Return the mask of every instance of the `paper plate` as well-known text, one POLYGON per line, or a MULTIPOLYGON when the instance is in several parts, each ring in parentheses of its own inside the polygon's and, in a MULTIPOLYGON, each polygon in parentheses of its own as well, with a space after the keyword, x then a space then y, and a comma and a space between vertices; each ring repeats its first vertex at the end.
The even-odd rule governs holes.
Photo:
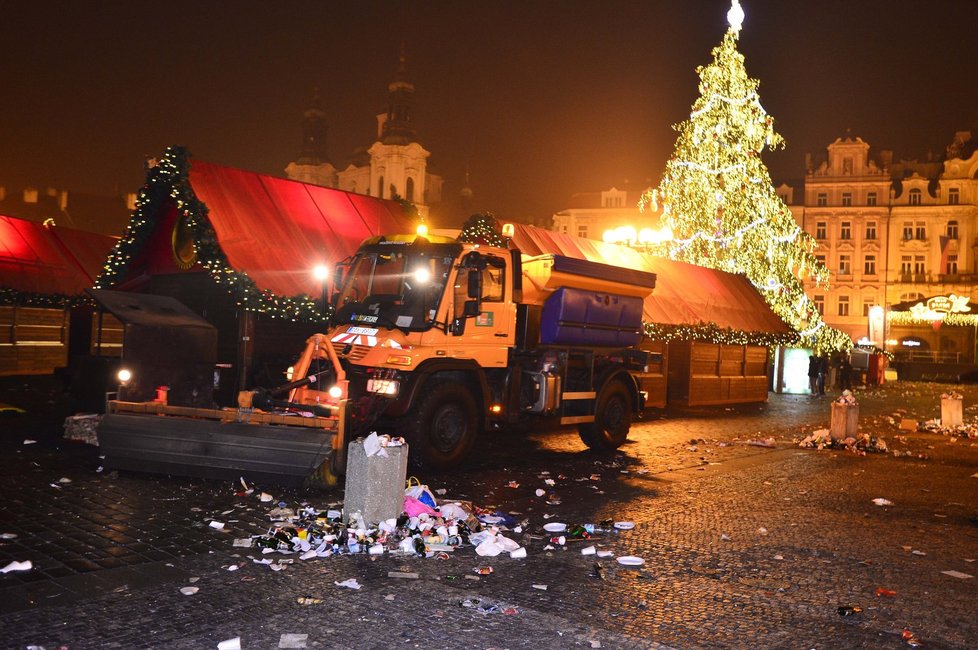
POLYGON ((544 530, 548 532, 562 532, 566 530, 566 524, 557 522, 550 522, 543 526, 544 530))
POLYGON ((618 563, 628 566, 639 566, 644 564, 644 559, 634 556, 622 556, 617 558, 618 563))
POLYGON ((635 525, 634 522, 626 521, 619 521, 614 523, 614 528, 622 530, 629 530, 633 529, 635 525))

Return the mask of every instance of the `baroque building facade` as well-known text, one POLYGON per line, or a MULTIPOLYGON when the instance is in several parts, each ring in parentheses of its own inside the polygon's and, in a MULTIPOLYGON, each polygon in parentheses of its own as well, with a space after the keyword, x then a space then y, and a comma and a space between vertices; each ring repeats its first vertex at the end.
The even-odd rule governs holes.
POLYGON ((958 132, 940 160, 894 162, 891 152, 885 150, 872 157, 869 144, 857 137, 838 138, 819 161, 808 158, 802 205, 791 205, 797 221, 817 242, 816 254, 831 272, 828 288, 806 284, 806 291, 830 325, 847 332, 856 342, 866 340, 899 356, 923 353, 932 360, 970 362, 975 359, 975 327, 948 325, 939 320, 911 323, 894 317, 912 310, 922 311, 940 303, 946 309, 954 295, 959 310, 978 299, 978 150, 970 132, 958 132), (872 319, 882 321, 875 328, 872 319))
POLYGON ((605 231, 613 231, 622 226, 630 226, 638 231, 645 227, 657 227, 658 218, 657 214, 639 211, 638 205, 644 190, 640 191, 612 187, 604 191, 575 193, 571 196, 566 207, 553 215, 551 227, 555 232, 588 239, 603 240, 605 231))
POLYGON ((428 171, 427 164, 430 153, 418 141, 413 117, 415 86, 408 80, 405 56, 402 52, 394 81, 388 85, 388 105, 386 111, 377 115, 376 139, 368 148, 356 150, 344 168, 339 169, 330 162, 327 145, 328 128, 326 116, 317 93, 313 98, 312 105, 303 113, 303 142, 299 157, 285 168, 286 177, 294 180, 387 199, 399 197, 416 205, 422 218, 427 216, 431 205, 441 201, 443 179, 428 171))

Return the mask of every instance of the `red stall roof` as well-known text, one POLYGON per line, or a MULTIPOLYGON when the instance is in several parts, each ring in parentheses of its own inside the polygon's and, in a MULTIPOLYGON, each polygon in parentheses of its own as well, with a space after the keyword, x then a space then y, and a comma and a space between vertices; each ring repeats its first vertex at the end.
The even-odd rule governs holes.
POLYGON ((218 238, 218 243, 234 270, 246 272, 259 288, 269 290, 280 296, 318 295, 322 287, 312 276, 311 269, 320 264, 332 265, 353 253, 364 239, 378 234, 414 232, 417 225, 404 212, 397 202, 332 189, 193 160, 189 173, 189 183, 196 197, 207 206, 209 220, 218 238))
POLYGON ((648 255, 627 247, 574 237, 531 226, 515 224, 514 243, 523 253, 531 256, 552 253, 656 273, 657 277, 655 289, 645 301, 643 318, 648 322, 666 325, 694 325, 712 323, 744 332, 787 333, 791 331, 790 327, 772 311, 763 298, 745 276, 648 255))
POLYGON ((104 235, 56 226, 47 226, 40 223, 0 215, 0 286, 22 292, 49 295, 82 295, 85 289, 92 287, 109 252, 115 243, 115 238, 104 235))

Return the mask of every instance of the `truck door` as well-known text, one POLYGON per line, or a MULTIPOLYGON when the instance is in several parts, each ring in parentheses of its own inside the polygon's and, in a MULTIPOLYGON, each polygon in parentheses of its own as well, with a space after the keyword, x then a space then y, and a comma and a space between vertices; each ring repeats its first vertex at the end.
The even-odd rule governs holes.
POLYGON ((468 296, 468 273, 480 273, 480 311, 478 315, 467 319, 464 334, 452 342, 459 346, 464 347, 472 345, 478 346, 481 364, 486 367, 505 367, 508 359, 508 350, 514 343, 516 309, 512 299, 512 280, 508 257, 479 252, 483 263, 476 265, 467 263, 464 257, 456 279, 453 304, 456 318, 464 318, 463 309, 468 296))

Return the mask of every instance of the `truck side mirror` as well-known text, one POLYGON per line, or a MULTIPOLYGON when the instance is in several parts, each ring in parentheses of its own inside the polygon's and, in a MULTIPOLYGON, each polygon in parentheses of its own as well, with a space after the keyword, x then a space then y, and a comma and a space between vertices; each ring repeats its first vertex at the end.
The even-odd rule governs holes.
POLYGON ((467 275, 467 294, 469 298, 476 299, 481 298, 481 273, 474 269, 471 269, 467 275))
POLYGON ((478 316, 481 310, 479 300, 468 300, 464 302, 463 309, 463 316, 466 318, 478 316))

